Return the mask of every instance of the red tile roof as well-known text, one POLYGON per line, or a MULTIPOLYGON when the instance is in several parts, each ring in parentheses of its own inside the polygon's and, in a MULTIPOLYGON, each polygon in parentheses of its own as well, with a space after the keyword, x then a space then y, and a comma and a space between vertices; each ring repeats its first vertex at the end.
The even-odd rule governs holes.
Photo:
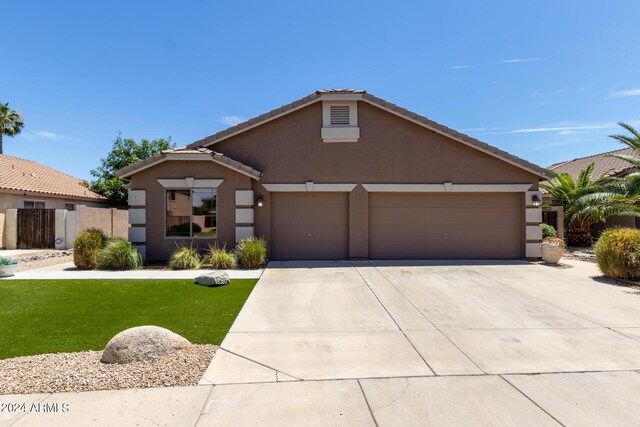
POLYGON ((0 154, 0 189, 21 191, 88 199, 105 200, 105 198, 91 191, 81 183, 84 181, 34 161, 7 155, 0 154))
POLYGON ((612 175, 622 175, 635 169, 629 163, 621 159, 607 156, 609 154, 618 154, 631 156, 640 158, 640 156, 633 148, 625 148, 571 160, 554 164, 547 168, 556 173, 566 173, 575 179, 578 177, 579 172, 587 167, 594 162, 594 168, 593 177, 596 178, 605 174, 612 175))

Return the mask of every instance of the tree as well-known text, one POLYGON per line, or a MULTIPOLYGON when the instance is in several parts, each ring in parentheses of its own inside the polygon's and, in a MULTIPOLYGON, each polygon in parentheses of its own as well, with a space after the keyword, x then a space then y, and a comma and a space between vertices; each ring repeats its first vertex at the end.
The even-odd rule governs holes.
POLYGON ((24 125, 23 119, 20 113, 15 110, 10 109, 8 103, 4 104, 0 103, 0 154, 3 154, 3 147, 2 143, 4 134, 12 137, 20 133, 24 125))
POLYGON ((614 139, 626 145, 634 150, 638 157, 630 156, 628 155, 612 154, 607 155, 610 157, 614 157, 619 158, 626 161, 640 170, 640 148, 640 132, 632 127, 632 126, 623 122, 619 122, 618 125, 622 127, 631 133, 631 136, 623 135, 609 135, 609 137, 614 139))
POLYGON ((90 189, 96 193, 102 195, 115 204, 127 204, 127 192, 124 181, 115 176, 116 171, 160 152, 175 147, 170 137, 150 140, 146 139, 142 139, 139 143, 131 138, 122 138, 121 134, 118 134, 107 157, 102 159, 99 167, 90 172, 92 176, 96 178, 90 185, 90 189))
POLYGON ((620 185, 620 180, 606 176, 592 179, 594 165, 593 163, 579 173, 577 180, 565 173, 559 174, 552 180, 539 185, 552 196, 554 200, 564 207, 564 219, 567 229, 568 246, 588 247, 592 245, 591 232, 591 226, 599 222, 604 222, 609 216, 625 215, 640 216, 640 209, 625 192, 624 185, 620 185))

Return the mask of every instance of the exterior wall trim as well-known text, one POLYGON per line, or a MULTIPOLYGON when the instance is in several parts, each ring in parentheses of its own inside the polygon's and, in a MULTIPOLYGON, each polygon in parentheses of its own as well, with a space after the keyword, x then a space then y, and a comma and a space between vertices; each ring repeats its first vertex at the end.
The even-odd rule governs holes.
POLYGON ((365 189, 370 192, 460 192, 524 192, 530 189, 532 184, 455 184, 447 182, 442 184, 362 184, 365 189))
POLYGON ((357 185, 356 183, 330 184, 314 183, 310 181, 306 183, 282 184, 261 184, 267 191, 274 192, 351 192, 357 185))
POLYGON ((157 179, 157 181, 162 187, 167 188, 216 188, 225 180, 221 179, 197 179, 186 177, 188 178, 176 179, 157 179))

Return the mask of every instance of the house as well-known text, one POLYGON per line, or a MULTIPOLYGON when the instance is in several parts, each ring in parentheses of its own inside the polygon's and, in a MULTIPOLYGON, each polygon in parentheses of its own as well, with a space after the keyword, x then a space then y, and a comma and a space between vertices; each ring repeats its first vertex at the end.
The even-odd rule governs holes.
POLYGON ((360 90, 321 90, 294 102, 193 143, 183 148, 168 150, 120 170, 117 175, 130 181, 130 239, 150 260, 164 260, 177 244, 232 246, 246 236, 262 236, 267 242, 269 259, 511 259, 534 258, 540 256, 541 222, 539 181, 553 177, 551 172, 360 90))
MULTIPOLYGON (((53 248, 55 244, 54 210, 74 211, 82 207, 110 207, 110 203, 103 197, 91 191, 84 185, 82 180, 31 160, 0 154, 0 246, 4 248, 53 248), (33 233, 26 226, 20 227, 20 212, 24 210, 47 210, 47 212, 30 212, 39 216, 29 223, 41 232, 33 233)), ((63 244, 61 248, 71 247, 68 244, 63 244)), ((85 216, 93 211, 88 209, 85 216)), ((73 236, 78 233, 74 229, 73 236)))
POLYGON ((109 204, 104 197, 92 192, 84 185, 82 180, 31 160, 0 154, 0 213, 10 208, 62 209, 73 210, 76 204, 92 206, 102 206, 109 204))
MULTIPOLYGON (((632 156, 637 158, 638 154, 634 149, 628 147, 621 149, 592 155, 554 164, 547 168, 557 174, 565 173, 572 177, 574 180, 578 178, 579 173, 593 163, 594 167, 592 175, 594 179, 604 175, 616 177, 622 177, 637 170, 628 163, 621 159, 614 157, 608 157, 612 154, 632 156)), ((597 224, 593 226, 592 234, 595 238, 605 229, 611 227, 640 227, 640 222, 636 217, 630 216, 614 216, 607 219, 604 224, 597 224)), ((557 216, 548 216, 545 212, 545 222, 549 223, 553 225, 557 224, 557 216)), ((546 203, 553 203, 550 199, 546 203)))

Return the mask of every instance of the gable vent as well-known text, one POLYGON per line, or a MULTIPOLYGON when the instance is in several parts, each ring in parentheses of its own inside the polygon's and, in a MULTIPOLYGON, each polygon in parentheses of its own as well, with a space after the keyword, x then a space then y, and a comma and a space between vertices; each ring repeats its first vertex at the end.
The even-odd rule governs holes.
POLYGON ((330 125, 350 125, 350 109, 348 105, 331 105, 330 108, 330 125))

